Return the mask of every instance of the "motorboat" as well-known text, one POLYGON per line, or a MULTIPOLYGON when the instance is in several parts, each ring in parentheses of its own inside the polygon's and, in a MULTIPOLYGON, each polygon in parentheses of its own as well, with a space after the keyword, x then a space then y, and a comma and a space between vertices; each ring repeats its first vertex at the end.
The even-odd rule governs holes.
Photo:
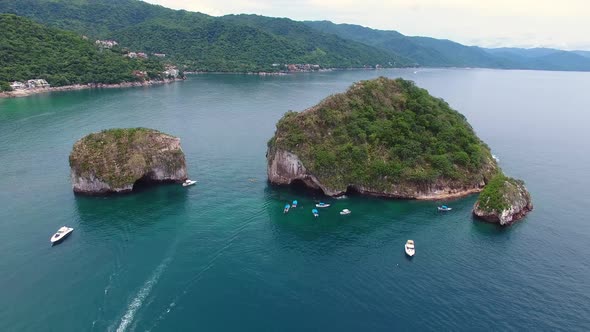
POLYGON ((291 206, 288 204, 286 204, 284 208, 284 213, 288 213, 291 206))
POLYGON ((61 241, 72 233, 74 229, 66 226, 62 226, 50 239, 50 243, 51 241, 52 245, 61 242, 61 241))
POLYGON ((326 203, 321 202, 315 205, 318 208, 326 208, 330 206, 330 204, 326 204, 326 203))
POLYGON ((347 215, 351 214, 351 211, 348 209, 343 209, 340 213, 340 215, 347 215))
POLYGON ((294 200, 291 205, 292 208, 296 208, 298 204, 298 201, 296 200, 294 200))
POLYGON ((197 182, 198 181, 194 180, 187 179, 186 181, 182 183, 182 186, 185 187, 193 185, 197 183, 197 182))
POLYGON ((313 212, 314 217, 319 217, 319 211, 316 209, 312 209, 312 214, 313 212))
POLYGON ((415 252, 414 240, 407 240, 406 244, 405 245, 405 252, 407 255, 411 257, 414 256, 415 252))
POLYGON ((440 211, 447 212, 452 210, 453 209, 445 205, 440 206, 438 207, 438 211, 440 211))

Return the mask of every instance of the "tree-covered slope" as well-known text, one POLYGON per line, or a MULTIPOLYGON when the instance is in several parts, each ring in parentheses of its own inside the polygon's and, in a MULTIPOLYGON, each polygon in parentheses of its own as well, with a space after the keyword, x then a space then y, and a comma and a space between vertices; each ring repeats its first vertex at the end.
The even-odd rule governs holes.
POLYGON ((29 17, 40 22, 74 31, 95 38, 109 38, 117 40, 120 44, 138 51, 165 53, 170 58, 192 70, 225 71, 270 70, 273 63, 312 63, 327 67, 362 67, 366 65, 398 66, 407 65, 406 61, 394 54, 332 35, 326 35, 310 28, 302 23, 284 19, 271 19, 258 16, 214 17, 198 13, 173 10, 135 0, 24 0, 20 1, 0 1, 0 12, 7 12, 29 17))
POLYGON ((117 83, 125 81, 134 81, 138 79, 132 74, 134 70, 148 71, 151 77, 157 77, 163 70, 162 64, 158 62, 124 58, 122 54, 107 50, 102 50, 98 48, 91 42, 74 33, 54 28, 49 28, 34 22, 28 19, 8 14, 0 14, 0 82, 21 81, 37 78, 46 79, 51 85, 56 86, 85 83, 117 83))
POLYGON ((470 190, 479 188, 498 171, 489 149, 476 135, 464 116, 452 109, 442 100, 430 96, 426 90, 416 87, 413 82, 397 79, 380 78, 375 80, 358 82, 346 92, 329 97, 316 106, 301 113, 289 112, 279 121, 275 135, 269 142, 269 166, 277 152, 286 151, 297 156, 309 173, 332 192, 344 192, 351 186, 358 189, 387 196, 418 197, 417 192, 427 193, 439 190, 470 190))

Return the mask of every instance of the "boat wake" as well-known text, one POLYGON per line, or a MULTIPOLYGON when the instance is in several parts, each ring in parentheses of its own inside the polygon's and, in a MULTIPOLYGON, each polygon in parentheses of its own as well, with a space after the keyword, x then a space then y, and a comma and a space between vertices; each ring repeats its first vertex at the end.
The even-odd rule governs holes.
MULTIPOLYGON (((255 218, 256 217, 251 217, 241 225, 237 229, 232 235, 228 237, 226 244, 215 252, 212 257, 203 268, 198 271, 186 284, 182 291, 175 297, 160 315, 156 319, 151 327, 146 330, 148 332, 155 328, 165 317, 165 316, 171 312, 181 298, 188 293, 188 292, 201 278, 207 271, 213 267, 220 256, 222 256, 225 251, 232 246, 234 240, 238 238, 240 234, 244 231, 255 218)), ((124 331, 118 329, 117 332, 124 331)))
POLYGON ((122 332, 126 331, 129 326, 133 321, 137 312, 142 306, 145 300, 150 294, 152 289, 157 282, 160 277, 171 260, 173 256, 169 256, 161 262, 159 266, 157 267, 148 280, 147 280, 128 306, 126 312, 121 319, 121 322, 115 332, 122 332))

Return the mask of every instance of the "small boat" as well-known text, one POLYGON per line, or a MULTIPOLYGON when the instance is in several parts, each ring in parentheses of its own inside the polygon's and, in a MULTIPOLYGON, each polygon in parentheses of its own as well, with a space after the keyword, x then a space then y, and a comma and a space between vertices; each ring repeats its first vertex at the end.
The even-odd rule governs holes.
POLYGON ((198 181, 194 180, 187 179, 186 181, 182 183, 182 186, 186 187, 189 186, 196 184, 197 182, 198 181))
POLYGON ((326 203, 321 202, 315 205, 318 208, 326 208, 330 206, 330 204, 326 204, 326 203))
POLYGON ((453 209, 445 205, 443 205, 438 207, 438 211, 442 211, 445 212, 450 211, 453 209))
POLYGON ((291 206, 288 204, 286 204, 284 208, 284 213, 288 213, 291 206))
POLYGON ((70 234, 72 233, 74 229, 66 226, 62 226, 50 239, 50 243, 51 241, 52 245, 60 242, 70 234))
POLYGON ((298 201, 296 200, 295 199, 292 203, 292 208, 296 208, 298 204, 298 201))
POLYGON ((411 257, 414 256, 415 252, 414 241, 412 240, 407 240, 406 244, 405 245, 405 251, 407 255, 411 257))
POLYGON ((312 214, 313 212, 314 217, 319 217, 319 211, 316 209, 312 209, 312 214))
POLYGON ((340 215, 346 215, 351 214, 351 211, 348 209, 343 209, 340 213, 340 215))

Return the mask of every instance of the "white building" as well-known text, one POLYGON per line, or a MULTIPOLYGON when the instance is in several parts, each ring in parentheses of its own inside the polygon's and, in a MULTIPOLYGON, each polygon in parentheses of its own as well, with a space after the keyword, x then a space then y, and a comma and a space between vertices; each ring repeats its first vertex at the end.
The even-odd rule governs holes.
POLYGON ((27 86, 23 82, 15 81, 14 82, 10 84, 11 88, 14 90, 21 90, 26 88, 27 86))

